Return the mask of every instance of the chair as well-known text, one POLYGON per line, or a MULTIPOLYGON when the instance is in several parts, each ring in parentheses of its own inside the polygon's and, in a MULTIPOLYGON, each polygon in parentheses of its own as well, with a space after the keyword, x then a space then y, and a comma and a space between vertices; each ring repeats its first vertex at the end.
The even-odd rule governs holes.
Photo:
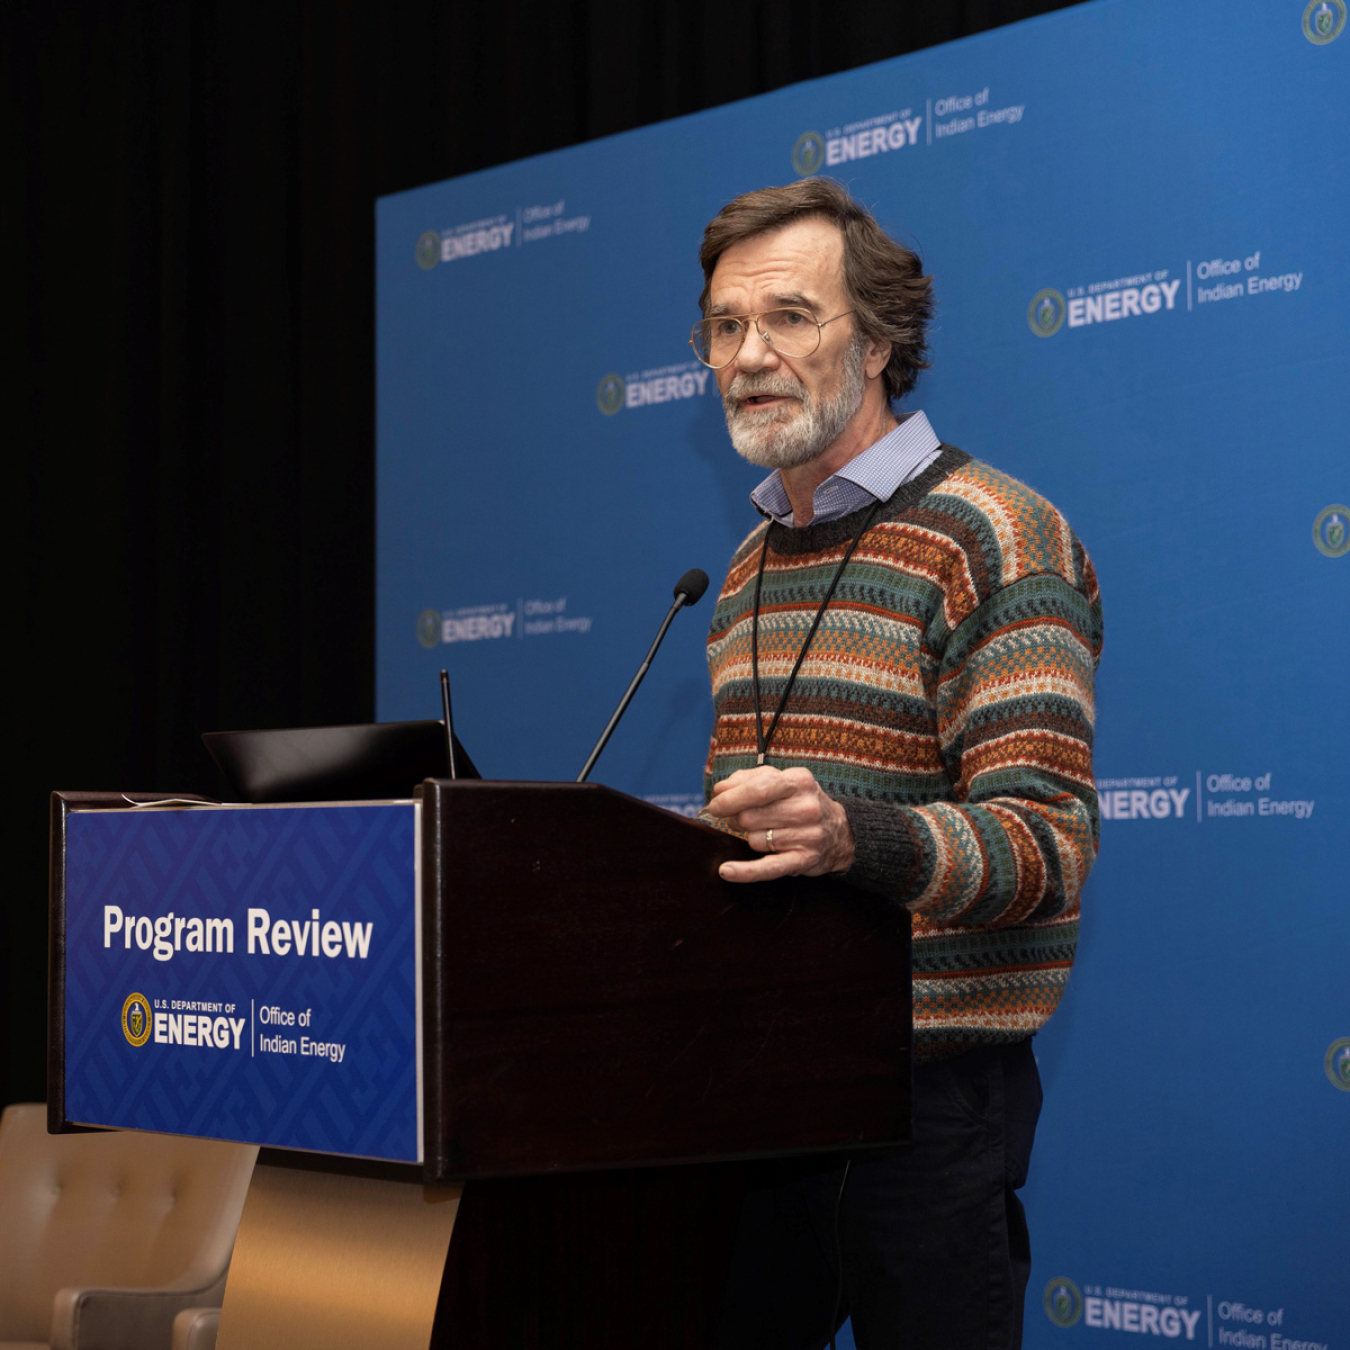
POLYGON ((219 1329, 220 1307, 194 1307, 178 1313, 173 1324, 172 1350, 215 1350, 219 1329))
POLYGON ((118 1131, 53 1136, 46 1133, 46 1107, 40 1104, 11 1105, 0 1118, 0 1350, 69 1350, 97 1346, 99 1350, 169 1350, 175 1317, 181 1310, 221 1304, 233 1241, 258 1150, 250 1145, 118 1131))

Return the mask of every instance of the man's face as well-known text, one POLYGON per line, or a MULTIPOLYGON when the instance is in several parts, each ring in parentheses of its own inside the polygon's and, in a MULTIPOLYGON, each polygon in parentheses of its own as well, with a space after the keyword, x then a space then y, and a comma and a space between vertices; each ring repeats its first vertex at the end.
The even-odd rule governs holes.
MULTIPOLYGON (((863 368, 866 345, 849 317, 820 329, 820 347, 809 357, 784 357, 767 344, 754 327, 749 331, 735 360, 716 372, 732 443, 744 458, 763 467, 791 468, 815 459, 834 443, 861 408, 865 387, 863 368)), ((708 314, 748 314, 791 305, 810 310, 818 320, 828 320, 851 309, 843 282, 843 235, 833 223, 814 216, 731 246, 719 258, 711 277, 708 314)))

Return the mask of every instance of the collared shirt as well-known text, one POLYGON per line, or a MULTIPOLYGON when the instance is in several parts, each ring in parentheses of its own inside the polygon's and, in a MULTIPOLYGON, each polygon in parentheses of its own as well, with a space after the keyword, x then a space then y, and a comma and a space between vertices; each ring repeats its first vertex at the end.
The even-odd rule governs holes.
MULTIPOLYGON (((939 456, 940 442, 922 410, 903 415, 898 426, 858 455, 818 486, 814 494, 812 524, 829 522, 874 503, 887 500, 904 483, 917 476, 939 456)), ((793 527, 793 511, 778 469, 751 492, 752 503, 763 514, 788 527, 793 527)))

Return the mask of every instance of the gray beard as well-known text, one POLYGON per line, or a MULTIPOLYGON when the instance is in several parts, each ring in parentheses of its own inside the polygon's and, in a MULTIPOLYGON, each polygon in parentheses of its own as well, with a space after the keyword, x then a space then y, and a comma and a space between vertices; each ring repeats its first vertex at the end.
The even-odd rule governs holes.
POLYGON ((817 402, 797 379, 784 373, 738 374, 723 396, 725 417, 732 444, 744 460, 762 467, 782 469, 797 467, 815 459, 833 444, 862 406, 865 389, 863 370, 865 343, 858 334, 845 352, 837 391, 817 402), (773 394, 798 399, 801 408, 781 407, 760 411, 745 405, 744 400, 758 394, 773 394))

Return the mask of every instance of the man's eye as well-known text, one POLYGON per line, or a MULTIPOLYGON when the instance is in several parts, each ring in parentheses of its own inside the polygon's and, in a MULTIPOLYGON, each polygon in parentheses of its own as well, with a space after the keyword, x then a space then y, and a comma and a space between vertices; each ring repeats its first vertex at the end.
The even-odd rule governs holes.
POLYGON ((785 327, 803 326, 811 321, 804 312, 796 310, 785 310, 781 312, 780 321, 785 327))
POLYGON ((714 332, 718 336, 734 336, 742 331, 742 325, 739 320, 728 318, 717 321, 714 332))

